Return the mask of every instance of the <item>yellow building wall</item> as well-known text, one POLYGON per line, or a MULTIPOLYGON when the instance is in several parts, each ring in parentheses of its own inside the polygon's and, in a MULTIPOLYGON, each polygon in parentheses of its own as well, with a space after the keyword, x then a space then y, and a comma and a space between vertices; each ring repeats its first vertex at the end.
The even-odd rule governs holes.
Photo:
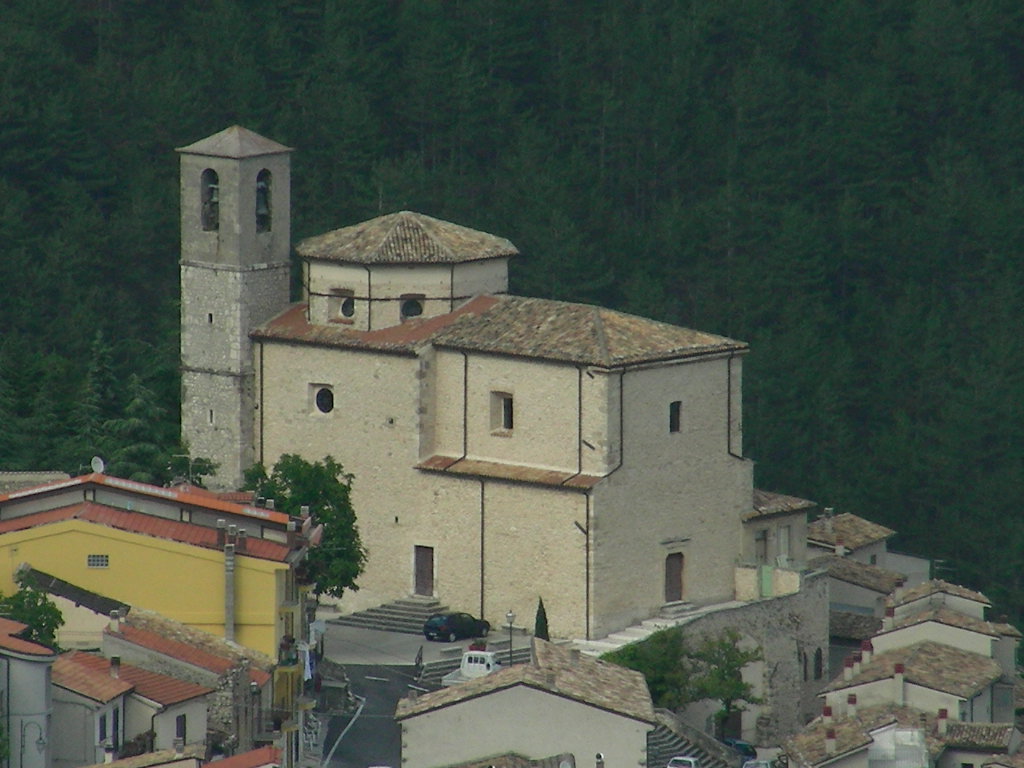
MULTIPOLYGON (((0 535, 0 590, 7 595, 18 589, 12 577, 19 564, 24 563, 76 585, 137 607, 151 610, 201 630, 224 637, 225 558, 222 552, 73 520, 0 535), (108 568, 88 567, 87 555, 108 555, 108 568)), ((288 569, 287 565, 237 554, 235 564, 235 641, 242 645, 276 657, 279 640, 279 585, 288 569)))

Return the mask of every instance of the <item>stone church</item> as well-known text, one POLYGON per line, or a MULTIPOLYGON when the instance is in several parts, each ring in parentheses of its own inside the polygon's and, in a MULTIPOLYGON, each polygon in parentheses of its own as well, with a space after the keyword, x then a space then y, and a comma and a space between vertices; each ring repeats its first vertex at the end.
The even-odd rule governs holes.
POLYGON ((358 590, 342 598, 343 611, 413 595, 432 596, 501 625, 509 608, 527 625, 543 597, 553 635, 596 639, 657 613, 667 604, 723 602, 736 598, 736 567, 745 562, 776 563, 802 554, 805 525, 753 503, 752 462, 743 456, 741 401, 745 343, 598 307, 508 294, 508 264, 518 251, 508 240, 414 212, 398 212, 315 236, 293 246, 301 265, 302 300, 290 302, 290 148, 236 126, 181 149, 181 277, 182 433, 193 454, 219 462, 218 486, 238 487, 244 469, 256 461, 269 467, 285 452, 314 460, 331 454, 354 476, 353 500, 369 561, 358 590))

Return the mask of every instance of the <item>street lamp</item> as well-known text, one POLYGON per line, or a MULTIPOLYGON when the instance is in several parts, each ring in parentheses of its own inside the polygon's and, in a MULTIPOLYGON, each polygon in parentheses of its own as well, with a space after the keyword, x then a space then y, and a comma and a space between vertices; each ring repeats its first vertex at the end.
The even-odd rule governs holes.
POLYGON ((513 663, 512 656, 512 642, 513 624, 516 617, 514 612, 511 609, 507 612, 505 617, 507 621, 509 633, 509 667, 511 667, 513 663))

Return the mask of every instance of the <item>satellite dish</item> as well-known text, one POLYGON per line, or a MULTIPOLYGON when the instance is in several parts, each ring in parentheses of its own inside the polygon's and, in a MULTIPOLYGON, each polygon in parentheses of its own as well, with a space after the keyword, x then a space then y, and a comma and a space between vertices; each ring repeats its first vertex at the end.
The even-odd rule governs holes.
POLYGON ((98 474, 102 474, 105 469, 105 464, 101 457, 97 456, 93 456, 90 464, 93 472, 98 474))

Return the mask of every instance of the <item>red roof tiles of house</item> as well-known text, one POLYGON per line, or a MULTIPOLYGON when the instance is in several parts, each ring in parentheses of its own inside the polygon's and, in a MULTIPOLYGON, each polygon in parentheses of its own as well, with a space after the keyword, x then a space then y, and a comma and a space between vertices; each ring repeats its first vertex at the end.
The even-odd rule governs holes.
MULTIPOLYGON (((241 659, 212 652, 197 645, 168 637, 164 634, 149 629, 132 626, 126 622, 121 622, 117 631, 106 627, 105 633, 119 638, 124 641, 217 674, 222 675, 238 664, 241 659)), ((249 679, 262 687, 271 679, 269 673, 255 666, 249 666, 249 679)), ((178 631, 190 634, 194 638, 199 631, 181 625, 178 631)), ((208 645, 227 642, 210 635, 208 645)), ((137 619, 138 612, 129 615, 137 619)))
MULTIPOLYGON (((119 509, 91 502, 82 502, 69 506, 26 515, 0 522, 0 534, 17 531, 74 519, 98 525, 103 525, 120 530, 210 549, 221 549, 216 529, 196 524, 164 519, 142 513, 119 509)), ((236 555, 286 563, 291 553, 289 547, 281 543, 249 536, 244 547, 236 550, 236 555)))
POLYGON ((77 657, 89 655, 81 652, 73 651, 57 658, 53 666, 52 677, 53 684, 103 704, 132 690, 134 686, 125 679, 112 677, 109 673, 98 670, 87 664, 79 663, 77 657))
POLYGON ((824 515, 808 524, 808 541, 833 548, 837 543, 841 543, 849 550, 854 550, 886 539, 895 535, 895 531, 851 513, 844 513, 835 515, 824 515))
POLYGON ((266 746, 246 752, 244 752, 216 762, 217 768, 260 768, 264 766, 275 766, 280 764, 280 750, 273 746, 266 746))
POLYGON ((285 513, 243 503, 247 498, 251 501, 251 494, 240 492, 230 499, 216 493, 189 484, 168 488, 97 473, 77 477, 46 483, 0 495, 0 504, 34 496, 42 496, 51 492, 76 487, 86 488, 93 485, 102 486, 167 500, 186 505, 274 522, 285 525, 290 517, 285 513))
POLYGON ((70 664, 115 681, 119 680, 128 685, 135 693, 163 706, 168 706, 210 694, 213 689, 165 675, 140 668, 130 664, 120 663, 117 678, 111 672, 112 662, 104 657, 82 652, 73 652, 60 658, 67 658, 70 664))
POLYGON ((752 511, 744 516, 744 520, 810 510, 817 506, 815 502, 797 497, 761 490, 754 488, 752 498, 752 511))
POLYGON ((19 654, 42 657, 51 657, 56 656, 56 651, 46 646, 18 636, 30 629, 26 624, 6 618, 0 618, 0 649, 19 654))

